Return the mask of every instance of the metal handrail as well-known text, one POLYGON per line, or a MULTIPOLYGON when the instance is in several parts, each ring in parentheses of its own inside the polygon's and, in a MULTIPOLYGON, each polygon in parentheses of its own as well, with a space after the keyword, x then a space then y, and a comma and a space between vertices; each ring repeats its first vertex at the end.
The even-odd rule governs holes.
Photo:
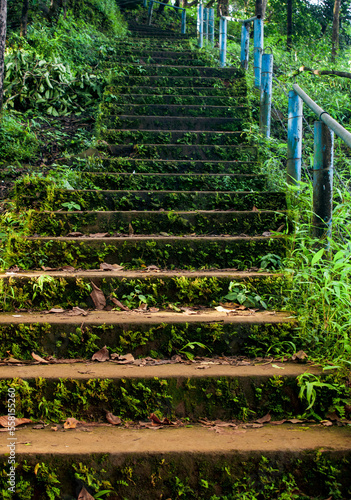
MULTIPOLYGON (((154 3, 158 4, 163 5, 166 7, 169 7, 180 10, 182 11, 181 16, 181 34, 185 34, 186 32, 186 9, 182 7, 178 7, 168 3, 161 2, 157 0, 150 0, 150 2, 148 12, 148 18, 147 23, 150 27, 152 18, 153 8, 154 3)), ((144 0, 144 6, 147 6, 147 0, 144 0)))
POLYGON ((323 122, 339 137, 351 148, 351 133, 349 132, 325 111, 314 102, 297 84, 293 84, 293 89, 300 97, 307 106, 317 115, 319 120, 323 122))
POLYGON ((167 3, 160 2, 156 0, 150 0, 154 3, 160 4, 161 5, 165 5, 165 6, 173 8, 173 9, 186 10, 186 8, 182 7, 180 7, 167 3))

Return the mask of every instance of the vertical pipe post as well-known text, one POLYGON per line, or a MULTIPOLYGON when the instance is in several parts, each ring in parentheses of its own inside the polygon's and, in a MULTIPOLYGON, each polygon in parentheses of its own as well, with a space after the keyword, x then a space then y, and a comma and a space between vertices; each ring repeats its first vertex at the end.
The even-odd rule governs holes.
POLYGON ((147 23, 150 27, 151 23, 153 10, 153 6, 154 4, 153 0, 151 0, 149 5, 148 16, 148 21, 147 23))
POLYGON ((204 36, 206 41, 208 41, 208 13, 209 9, 208 8, 204 8, 203 11, 204 31, 204 36))
POLYGON ((145 7, 146 9, 147 5, 147 0, 143 0, 143 7, 145 7))
POLYGON ((220 18, 219 34, 220 56, 220 66, 221 68, 225 67, 226 63, 227 38, 227 19, 223 17, 220 18))
POLYGON ((201 2, 198 6, 198 18, 197 22, 198 32, 198 47, 201 48, 203 47, 203 5, 201 2))
POLYGON ((270 137, 271 119, 272 86, 273 62, 273 54, 263 54, 262 59, 262 74, 261 83, 260 106, 260 129, 263 135, 268 138, 270 137))
POLYGON ((249 50, 250 28, 250 23, 244 23, 242 24, 241 35, 241 65, 245 71, 248 69, 249 57, 249 50))
POLYGON ((255 88, 259 89, 261 84, 261 69, 262 63, 263 41, 263 20, 259 18, 254 20, 254 70, 255 84, 255 88))
POLYGON ((212 46, 214 45, 214 10, 213 8, 209 8, 209 41, 212 46))
MULTIPOLYGON (((313 178, 313 235, 318 238, 331 237, 332 221, 333 178, 333 162, 334 132, 325 124, 321 121, 315 121, 314 126, 314 155, 313 178)), ((329 250, 330 242, 329 240, 326 246, 329 250)))
POLYGON ((289 93, 288 116, 288 139, 287 162, 287 183, 296 185, 301 180, 302 145, 302 134, 303 126, 302 128, 303 110, 303 101, 293 89, 289 93))
POLYGON ((186 11, 185 8, 182 12, 181 19, 181 34, 185 34, 186 32, 186 11))

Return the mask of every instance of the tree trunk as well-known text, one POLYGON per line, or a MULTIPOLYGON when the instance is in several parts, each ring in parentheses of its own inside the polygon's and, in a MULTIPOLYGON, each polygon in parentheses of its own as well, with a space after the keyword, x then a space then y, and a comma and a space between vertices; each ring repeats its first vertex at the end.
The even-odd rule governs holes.
POLYGON ((287 49, 290 50, 292 45, 292 10, 293 0, 287 0, 287 49))
POLYGON ((4 59, 5 53, 6 33, 7 11, 7 0, 0 0, 0 109, 2 108, 3 98, 3 92, 4 70, 4 59))
POLYGON ((229 0, 218 0, 218 16, 229 16, 229 0))
POLYGON ((255 0, 255 15, 261 17, 259 18, 264 19, 267 5, 267 0, 255 0))
POLYGON ((20 36, 25 37, 26 37, 27 33, 28 14, 29 4, 29 0, 23 0, 23 2, 21 16, 20 36))
POLYGON ((335 0, 334 4, 333 17, 332 41, 332 60, 334 63, 336 55, 339 49, 339 20, 340 8, 341 0, 335 0))

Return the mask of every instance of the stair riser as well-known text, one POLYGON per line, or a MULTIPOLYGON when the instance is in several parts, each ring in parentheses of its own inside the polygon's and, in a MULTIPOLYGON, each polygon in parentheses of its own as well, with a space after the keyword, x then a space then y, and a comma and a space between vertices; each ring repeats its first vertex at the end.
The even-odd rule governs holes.
POLYGON ((200 192, 174 193, 156 192, 100 191, 68 191, 56 189, 53 198, 50 192, 47 198, 44 191, 40 192, 40 199, 28 190, 19 196, 17 200, 17 208, 30 208, 50 210, 64 210, 62 203, 71 202, 78 204, 81 210, 117 211, 140 210, 150 210, 154 211, 163 210, 167 211, 178 210, 186 211, 199 210, 244 210, 251 211, 255 207, 260 210, 286 210, 286 202, 285 195, 281 193, 266 192, 260 193, 228 193, 200 192))
POLYGON ((83 172, 85 167, 91 171, 122 172, 138 172, 177 173, 234 173, 251 174, 260 172, 260 167, 257 163, 249 162, 213 162, 199 161, 195 162, 158 160, 140 160, 129 158, 120 158, 116 159, 103 159, 98 161, 95 166, 90 164, 80 167, 83 172))
MULTIPOLYGON (((126 70, 124 65, 115 70, 119 77, 121 71, 125 71, 125 77, 129 78, 135 76, 136 78, 145 77, 149 78, 158 76, 173 77, 180 80, 185 77, 198 78, 216 78, 218 81, 213 83, 220 83, 227 79, 231 80, 233 79, 242 77, 243 75, 242 71, 234 68, 224 68, 202 67, 187 66, 152 65, 148 64, 144 65, 136 64, 127 64, 126 70)), ((245 80, 241 80, 241 84, 245 86, 245 80)), ((112 81, 115 79, 112 76, 112 81)))
MULTIPOLYGON (((250 295, 259 295, 272 308, 282 308, 284 304, 282 290, 291 290, 291 281, 288 277, 278 276, 238 277, 229 272, 223 275, 214 277, 190 276, 183 277, 163 275, 161 277, 145 275, 137 277, 125 277, 121 275, 116 276, 112 273, 104 277, 96 276, 94 278, 78 277, 66 274, 62 277, 56 275, 51 281, 44 281, 42 289, 38 286, 38 278, 31 278, 18 275, 13 277, 2 276, 0 283, 1 287, 1 294, 0 309, 8 312, 20 309, 49 310, 58 305, 66 310, 78 305, 84 308, 95 306, 89 296, 92 289, 92 280, 103 292, 106 298, 113 292, 118 299, 134 308, 139 307, 140 301, 135 291, 136 288, 145 296, 148 306, 163 308, 167 307, 169 303, 180 303, 186 306, 195 306, 204 305, 211 307, 218 304, 228 292, 231 281, 240 288, 245 286, 250 295), (124 297, 129 297, 128 303, 124 297)), ((15 338, 20 339, 22 326, 18 326, 15 338)), ((51 316, 49 314, 46 318, 49 325, 51 316)), ((32 334, 28 333, 27 337, 28 343, 32 334)), ((107 300, 107 304, 115 306, 111 301, 107 300)), ((40 341, 45 343, 45 335, 40 341)), ((47 330, 48 335, 54 326, 47 330)), ((84 323, 90 323, 87 317, 84 323)), ((5 340, 5 333, 0 335, 5 340)), ((136 343, 132 349, 138 348, 136 343)), ((153 339, 150 333, 149 341, 153 339)), ((9 342, 13 337, 8 337, 9 342)), ((102 333, 105 328, 101 327, 102 333)), ((81 348, 86 349, 86 345, 81 348)), ((4 357, 3 352, 0 357, 4 357)))
MULTIPOLYGON (((5 415, 7 390, 10 384, 15 386, 18 404, 17 414, 23 414, 36 420, 43 419, 59 422, 69 417, 87 421, 105 421, 105 409, 123 419, 140 420, 147 420, 151 413, 159 413, 170 418, 188 418, 192 421, 196 421, 200 418, 217 419, 236 419, 245 420, 263 416, 270 412, 272 419, 295 417, 302 414, 308 405, 299 402, 298 395, 299 390, 295 377, 281 377, 277 379, 266 376, 214 377, 210 374, 202 377, 184 378, 137 378, 109 379, 90 378, 76 379, 40 380, 31 378, 11 383, 11 380, 2 380, 0 391, 0 411, 5 415), (45 407, 37 405, 43 400, 47 402, 45 407)), ((332 404, 333 391, 326 389, 323 393, 323 398, 326 403, 332 404)))
POLYGON ((188 133, 189 130, 206 131, 239 131, 243 129, 243 121, 241 116, 236 118, 230 117, 226 118, 197 116, 198 117, 191 117, 187 116, 183 117, 177 116, 173 117, 167 116, 140 116, 122 115, 103 118, 100 121, 99 126, 104 128, 113 129, 135 129, 165 131, 175 130, 179 131, 183 130, 188 133))
POLYGON ((269 348, 275 343, 296 341, 293 326, 288 324, 246 324, 242 325, 198 322, 194 323, 165 323, 145 324, 140 319, 140 324, 92 324, 84 317, 84 325, 67 323, 51 324, 48 317, 48 323, 44 324, 35 323, 28 325, 5 326, 0 324, 1 348, 1 357, 6 358, 9 351, 18 358, 31 360, 33 351, 41 356, 52 356, 56 358, 75 359, 91 359, 92 355, 104 346, 108 348, 110 353, 117 352, 121 354, 131 353, 136 357, 168 358, 179 353, 179 350, 189 343, 196 342, 211 348, 211 353, 206 349, 198 347, 191 349, 191 354, 198 356, 210 356, 219 355, 234 356, 238 355, 249 356, 264 356, 269 348))
MULTIPOLYGON (((146 146, 149 144, 164 144, 207 145, 227 145, 240 144, 245 141, 246 133, 241 133, 241 123, 233 122, 233 129, 236 125, 239 130, 229 132, 215 131, 217 132, 201 131, 193 131, 189 132, 185 131, 167 131, 129 130, 102 129, 99 134, 99 138, 104 140, 113 145, 133 144, 141 144, 146 146)), ((124 127, 127 128, 128 124, 124 127)))
POLYGON ((78 213, 48 213, 34 213, 29 216, 29 228, 30 234, 38 234, 46 236, 64 236, 73 231, 79 231, 85 234, 104 232, 129 234, 131 224, 135 235, 142 234, 158 234, 162 232, 175 235, 190 234, 223 234, 238 235, 242 234, 253 235, 259 235, 270 229, 275 230, 282 225, 286 226, 286 219, 284 214, 255 212, 247 213, 224 213, 219 214, 213 213, 198 214, 194 213, 170 213, 146 212, 142 213, 126 212, 120 212, 112 213, 108 212, 78 213))
POLYGON ((206 88, 216 86, 223 92, 227 92, 230 96, 239 89, 244 92, 245 88, 245 83, 240 79, 229 78, 225 79, 221 79, 218 77, 176 76, 130 76, 124 75, 111 78, 111 84, 118 86, 127 86, 134 90, 133 87, 144 86, 148 86, 159 89, 163 87, 172 87, 176 89, 179 87, 186 87, 188 88, 195 87, 199 88, 204 87, 206 88))
POLYGON ((242 270, 253 267, 259 267, 262 260, 267 254, 274 254, 282 258, 285 256, 284 240, 275 238, 251 239, 247 238, 230 240, 226 238, 212 240, 203 238, 185 239, 160 238, 156 240, 148 239, 135 240, 131 238, 121 238, 112 240, 95 238, 88 241, 81 239, 52 240, 35 239, 9 240, 8 265, 19 265, 25 269, 35 269, 44 266, 58 267, 68 265, 90 269, 97 269, 102 262, 122 264, 128 269, 139 268, 143 266, 156 265, 163 269, 188 268, 235 268, 242 270))
MULTIPOLYGON (((25 487, 25 491, 30 493, 36 491, 36 500, 47 500, 47 495, 43 487, 46 476, 36 464, 43 464, 51 473, 50 478, 57 476, 57 486, 67 500, 74 500, 82 489, 82 481, 76 477, 83 478, 86 485, 93 479, 93 485, 102 484, 120 498, 139 500, 158 498, 180 498, 186 494, 188 498, 233 498, 238 490, 245 492, 246 498, 256 498, 258 491, 262 500, 273 500, 272 492, 279 492, 280 498, 293 498, 293 491, 303 491, 303 499, 328 498, 331 482, 338 481, 338 491, 341 498, 347 498, 351 483, 349 471, 351 457, 349 452, 327 451, 291 453, 274 451, 258 452, 216 451, 212 453, 180 452, 168 452, 146 453, 132 452, 96 453, 89 455, 85 453, 63 454, 55 458, 52 453, 37 453, 33 456, 27 451, 25 455, 17 452, 15 461, 19 463, 16 470, 17 482, 25 487)), ((92 495, 101 491, 101 487, 87 486, 92 495)), ((2 469, 8 470, 7 458, 3 458, 2 469)), ((150 439, 156 439, 154 431, 150 430, 150 439)), ((7 494, 8 484, 4 482, 3 487, 7 494)))
MULTIPOLYGON (((199 87, 189 86, 186 82, 183 86, 175 87, 170 86, 170 83, 160 86, 156 85, 153 83, 148 85, 147 83, 143 82, 139 85, 132 86, 130 85, 123 85, 122 81, 120 85, 115 85, 107 91, 114 95, 123 94, 141 94, 145 95, 150 94, 150 95, 157 94, 158 97, 161 94, 166 95, 171 94, 173 99, 175 96, 179 101, 182 95, 190 95, 194 96, 198 99, 208 96, 217 96, 227 99, 241 97, 245 96, 246 92, 246 88, 241 85, 231 86, 226 88, 218 87, 213 87, 206 85, 199 87)), ((165 101, 161 100, 158 100, 159 103, 165 101)))
POLYGON ((233 119, 243 119, 249 117, 249 109, 245 107, 234 107, 222 106, 218 107, 205 105, 201 106, 164 105, 157 105, 153 104, 147 105, 118 104, 108 103, 104 103, 100 108, 102 115, 112 115, 105 118, 101 122, 106 126, 112 129, 114 119, 119 115, 142 115, 152 117, 152 116, 177 117, 183 116, 186 117, 196 117, 201 118, 205 117, 210 118, 212 124, 214 119, 222 118, 233 119))
MULTIPOLYGON (((128 60, 128 64, 155 65, 155 64, 159 65, 176 66, 175 65, 192 67, 193 66, 197 67, 202 66, 207 67, 211 63, 205 58, 201 59, 192 57, 188 59, 189 57, 185 56, 174 58, 170 57, 167 51, 167 57, 155 57, 150 55, 150 53, 138 54, 135 55, 131 53, 127 55, 128 60)), ((124 58, 119 59, 115 59, 119 63, 123 63, 124 58)))
POLYGON ((104 101, 100 108, 104 111, 108 111, 112 114, 115 105, 128 103, 132 104, 161 105, 185 105, 218 106, 224 106, 227 108, 230 106, 237 106, 241 104, 245 105, 246 104, 244 95, 235 97, 215 95, 215 92, 219 89, 213 89, 214 93, 213 95, 203 96, 195 95, 175 95, 167 94, 167 88, 162 91, 166 91, 163 95, 157 94, 155 95, 150 93, 146 94, 121 94, 118 88, 114 88, 116 89, 107 91, 104 96, 104 101))

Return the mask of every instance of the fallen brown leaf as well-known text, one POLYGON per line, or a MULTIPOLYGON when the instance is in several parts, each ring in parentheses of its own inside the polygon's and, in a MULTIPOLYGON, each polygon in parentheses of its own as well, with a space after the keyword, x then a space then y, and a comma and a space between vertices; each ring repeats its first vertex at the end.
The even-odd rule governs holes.
POLYGON ((105 345, 104 347, 95 353, 93 355, 91 359, 94 361, 95 360, 101 362, 102 362, 106 361, 110 359, 109 351, 107 349, 105 345))
POLYGON ((323 420, 319 422, 324 426, 331 426, 334 424, 329 420, 323 420))
POLYGON ((68 237, 81 237, 85 235, 81 232, 75 231, 76 232, 71 232, 66 235, 68 237))
POLYGON ((100 268, 101 270, 110 271, 119 271, 124 269, 124 266, 121 266, 117 264, 110 264, 103 262, 105 263, 100 263, 100 268))
POLYGON ((107 421, 111 424, 116 425, 120 425, 122 421, 121 420, 118 416, 113 415, 111 412, 107 412, 106 417, 107 421))
POLYGON ((114 297, 111 297, 111 300, 116 306, 125 311, 129 311, 130 309, 126 306, 123 305, 119 300, 114 297))
POLYGON ((70 272, 74 272, 76 269, 72 266, 66 265, 68 266, 64 266, 60 269, 63 271, 70 272))
POLYGON ((105 233, 95 233, 89 234, 89 237, 94 238, 103 238, 109 236, 109 233, 107 232, 105 233))
MULTIPOLYGON (((11 419, 10 423, 10 427, 14 425, 16 428, 17 426, 27 424, 32 422, 32 420, 27 418, 15 418, 14 423, 11 419)), ((4 427, 8 427, 9 426, 8 421, 8 415, 6 415, 0 417, 0 426, 4 427)))
POLYGON ((159 308, 154 307, 150 307, 149 310, 149 312, 154 313, 158 312, 159 310, 159 308))
POLYGON ((48 311, 46 311, 47 314, 52 313, 63 313, 65 310, 62 308, 53 308, 48 311))
POLYGON ((38 355, 33 352, 31 354, 34 360, 40 363, 47 364, 48 364, 48 361, 47 361, 38 355))
POLYGON ((254 206, 253 206, 252 211, 260 211, 254 206))
POLYGON ((286 422, 286 419, 283 419, 279 421, 270 421, 270 424, 273 425, 280 425, 286 422))
POLYGON ((79 421, 73 417, 69 418, 67 418, 67 420, 63 423, 64 429, 74 429, 76 428, 79 421))
POLYGON ((90 292, 90 297, 91 297, 97 310, 103 310, 106 305, 106 299, 103 293, 100 288, 99 288, 92 282, 91 282, 93 289, 91 293, 90 292))
POLYGON ((271 416, 269 413, 267 414, 259 419, 258 419, 254 422, 261 424, 266 423, 271 421, 271 416))
POLYGON ((308 356, 303 350, 299 350, 298 352, 293 354, 291 358, 294 362, 296 360, 301 361, 305 360, 308 356))
POLYGON ((85 487, 83 487, 79 494, 78 499, 76 500, 95 500, 93 496, 87 491, 85 487))
POLYGON ((133 355, 130 353, 125 354, 127 355, 120 355, 116 353, 112 353, 111 355, 111 359, 112 359, 118 364, 128 364, 133 363, 135 359, 133 355))

